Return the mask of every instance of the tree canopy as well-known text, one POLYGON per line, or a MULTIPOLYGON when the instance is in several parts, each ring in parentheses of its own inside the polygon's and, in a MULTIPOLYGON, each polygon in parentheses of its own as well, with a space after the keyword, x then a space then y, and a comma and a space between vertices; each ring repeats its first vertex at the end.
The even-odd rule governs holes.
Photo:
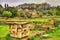
POLYGON ((2 16, 7 17, 11 17, 12 15, 13 14, 9 11, 3 11, 2 16))

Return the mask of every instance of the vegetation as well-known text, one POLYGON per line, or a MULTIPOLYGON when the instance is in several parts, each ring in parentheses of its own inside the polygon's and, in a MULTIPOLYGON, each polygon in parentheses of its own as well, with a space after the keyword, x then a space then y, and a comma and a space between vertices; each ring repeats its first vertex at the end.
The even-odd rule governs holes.
POLYGON ((35 25, 34 31, 35 30, 39 30, 40 29, 40 25, 35 25))
MULTIPOLYGON (((5 9, 1 4, 0 7, 0 18, 1 16, 0 21, 15 21, 13 22, 18 21, 23 21, 27 22, 25 21, 29 22, 33 22, 31 21, 38 22, 47 22, 49 20, 54 18, 55 19, 60 20, 60 6, 54 7, 48 7, 50 8, 46 7, 39 7, 41 6, 33 7, 29 6, 28 8, 20 7, 11 7, 7 5, 6 7, 6 3, 5 5, 5 9), (10 19, 6 20, 4 19, 5 17, 9 18, 10 16, 10 19), (26 9, 27 9, 27 10, 26 11, 26 9), (56 18, 57 17, 59 18, 56 18), (22 19, 21 20, 21 18, 22 18, 22 19), (25 18, 25 19, 24 20, 24 18, 25 18)), ((53 29, 54 28, 54 32, 52 32, 53 30, 49 30, 45 31, 44 35, 45 34, 49 34, 48 37, 53 38, 57 39, 55 40, 60 40, 60 30, 58 25, 60 24, 58 22, 54 22, 53 26, 54 25, 53 29)), ((18 40, 15 38, 10 37, 9 33, 9 29, 8 25, 4 24, 0 24, 0 38, 5 38, 7 40, 18 40)), ((37 36, 29 36, 29 40, 39 40, 43 39, 43 36, 41 34, 37 36)), ((41 28, 39 27, 41 26, 36 24, 34 30, 30 30, 30 34, 34 33, 32 32, 36 32, 41 28)))
POLYGON ((8 11, 12 13, 12 17, 11 15, 12 18, 17 16, 17 9, 14 7, 7 7, 3 9, 5 10, 3 11, 8 11))
POLYGON ((0 17, 2 13, 3 12, 3 8, 1 4, 0 7, 0 17))
POLYGON ((53 38, 57 40, 60 40, 60 28, 59 30, 56 26, 55 31, 56 32, 51 32, 51 31, 47 34, 49 34, 48 37, 53 38))
MULTIPOLYGON (((5 36, 6 40, 18 40, 15 38, 10 37, 8 33, 9 33, 9 30, 8 25, 4 24, 0 24, 0 30, 1 34, 0 32, 0 38, 4 38, 5 36)), ((54 28, 55 28, 53 33, 52 30, 47 30, 44 34, 48 34, 48 37, 51 38, 56 38, 54 39, 59 40, 60 38, 60 30, 56 24, 54 23, 54 28), (55 26, 56 25, 56 28, 55 26)), ((41 40, 45 37, 42 36, 43 34, 41 34, 37 36, 29 36, 29 40, 41 40)), ((39 25, 36 25, 35 30, 31 30, 30 33, 31 34, 38 31, 39 29, 39 25)))
POLYGON ((8 11, 3 11, 2 16, 5 17, 11 17, 12 15, 12 13, 8 11))
POLYGON ((35 37, 33 36, 28 38, 30 39, 28 40, 35 40, 35 37))
POLYGON ((43 36, 42 38, 42 34, 41 34, 37 36, 31 36, 30 35, 29 40, 42 40, 43 36))
POLYGON ((2 38, 7 37, 5 36, 9 33, 9 29, 8 25, 4 24, 0 24, 0 38, 2 38))
POLYGON ((17 11, 17 15, 20 17, 24 17, 24 13, 21 11, 17 11))
MULTIPOLYGON (((5 8, 4 9, 2 5, 0 5, 0 17, 2 15, 2 16, 11 16, 13 18, 13 17, 33 18, 33 17, 35 18, 38 17, 39 18, 39 17, 41 18, 40 16, 44 17, 44 16, 53 16, 55 17, 60 15, 60 6, 57 6, 57 7, 50 7, 50 6, 49 7, 44 7, 45 8, 37 6, 37 7, 32 7, 30 6, 27 8, 27 10, 25 9, 25 7, 24 8, 23 7, 20 7, 18 6, 18 7, 10 7, 10 6, 8 6, 8 3, 6 7, 6 4, 5 4, 5 8), (6 13, 4 13, 6 11, 10 12, 10 13, 7 13, 11 15, 5 15, 6 13), (35 12, 33 13, 33 12, 35 12), (34 10, 35 10, 35 11, 34 10), (34 14, 35 13, 35 14, 34 14), (3 15, 2 14, 3 14, 3 15), (33 14, 33 15, 32 14, 33 14), (43 14, 43 15, 42 14, 43 14)), ((48 5, 46 4, 46 6, 48 5)), ((43 5, 44 6, 44 5, 43 5)))
POLYGON ((6 37, 6 40, 18 40, 15 38, 10 37, 9 33, 6 37))

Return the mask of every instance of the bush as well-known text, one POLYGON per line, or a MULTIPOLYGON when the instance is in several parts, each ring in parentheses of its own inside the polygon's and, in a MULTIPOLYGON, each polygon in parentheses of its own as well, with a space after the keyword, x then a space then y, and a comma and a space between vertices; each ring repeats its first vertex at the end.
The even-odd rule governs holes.
POLYGON ((58 27, 58 22, 55 22, 54 25, 56 27, 58 27))
POLYGON ((33 36, 29 37, 29 40, 35 40, 35 38, 36 37, 33 36))
POLYGON ((6 40, 18 40, 15 38, 10 37, 9 33, 6 37, 6 40))
POLYGON ((34 29, 37 30, 41 29, 40 28, 40 25, 36 25, 34 29))
POLYGON ((12 15, 13 14, 9 11, 3 11, 2 16, 7 17, 11 17, 12 15))
POLYGON ((32 18, 32 14, 28 13, 26 13, 26 15, 28 18, 32 18))

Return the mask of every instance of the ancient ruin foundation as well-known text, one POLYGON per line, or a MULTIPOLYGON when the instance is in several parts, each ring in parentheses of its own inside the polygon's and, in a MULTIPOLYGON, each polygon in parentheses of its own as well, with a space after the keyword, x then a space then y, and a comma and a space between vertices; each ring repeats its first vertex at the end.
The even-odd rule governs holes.
POLYGON ((11 23, 9 28, 10 30, 10 36, 12 37, 21 38, 29 35, 29 30, 30 32, 31 27, 34 28, 34 24, 29 22, 22 22, 18 23, 11 23))

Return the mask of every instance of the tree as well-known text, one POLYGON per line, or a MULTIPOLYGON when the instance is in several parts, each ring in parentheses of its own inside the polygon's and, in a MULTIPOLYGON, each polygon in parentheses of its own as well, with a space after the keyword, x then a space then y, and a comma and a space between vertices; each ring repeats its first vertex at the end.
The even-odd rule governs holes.
POLYGON ((49 10, 48 13, 50 15, 56 16, 57 12, 57 10, 55 9, 51 10, 49 10))
POLYGON ((9 11, 3 11, 2 16, 5 17, 11 17, 12 15, 13 14, 9 11))
POLYGON ((57 6, 56 9, 59 10, 60 10, 60 6, 57 6))
POLYGON ((53 15, 50 9, 48 12, 49 16, 52 15, 53 15))
POLYGON ((18 16, 20 17, 24 17, 24 14, 22 10, 18 10, 17 13, 18 16))
POLYGON ((20 17, 24 17, 24 16, 23 12, 20 12, 19 16, 20 14, 20 17))
POLYGON ((0 17, 2 13, 3 12, 3 8, 1 4, 0 7, 0 17))
POLYGON ((26 13, 26 15, 28 18, 32 18, 32 13, 28 13, 30 12, 26 13))
POLYGON ((60 6, 57 6, 56 8, 57 12, 56 15, 60 16, 60 6))
POLYGON ((11 18, 12 17, 16 17, 17 15, 17 8, 13 7, 7 7, 6 6, 5 11, 10 11, 12 14, 11 18))

